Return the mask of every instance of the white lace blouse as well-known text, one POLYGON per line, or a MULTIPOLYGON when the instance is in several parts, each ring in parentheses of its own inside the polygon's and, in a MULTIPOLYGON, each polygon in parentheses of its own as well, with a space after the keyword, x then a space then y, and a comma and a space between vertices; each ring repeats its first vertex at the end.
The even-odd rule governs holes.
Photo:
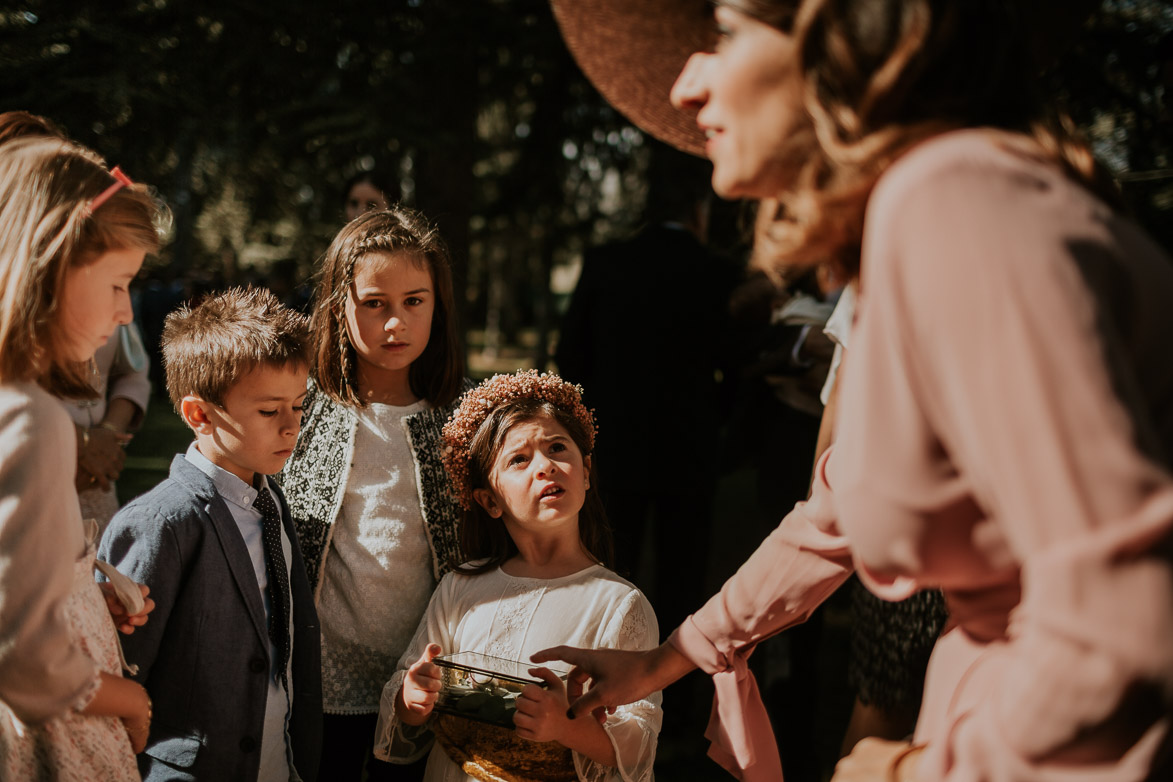
MULTIPOLYGON (((429 642, 439 644, 444 652, 473 651, 524 662, 536 651, 560 644, 597 648, 650 649, 658 645, 658 625, 651 605, 636 587, 599 564, 570 575, 555 579, 516 578, 498 569, 475 577, 450 572, 442 580, 413 639, 399 663, 398 670, 384 688, 375 739, 375 755, 391 761, 410 762, 432 747, 424 782, 462 782, 472 779, 447 757, 428 730, 402 725, 395 716, 394 704, 406 670, 420 657, 429 642)), ((651 779, 662 715, 659 692, 646 699, 621 707, 603 725, 614 747, 619 768, 607 767, 574 752, 574 765, 582 782, 647 782, 651 779)))

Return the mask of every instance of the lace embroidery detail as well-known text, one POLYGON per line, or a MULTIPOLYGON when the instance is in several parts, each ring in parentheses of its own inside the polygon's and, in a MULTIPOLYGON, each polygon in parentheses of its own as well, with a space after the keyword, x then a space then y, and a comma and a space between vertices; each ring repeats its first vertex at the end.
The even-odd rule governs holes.
POLYGON ((624 600, 619 610, 622 616, 622 622, 617 640, 616 647, 622 649, 643 649, 645 640, 649 634, 649 624, 638 592, 633 591, 624 600))
MULTIPOLYGON (((124 724, 117 717, 84 715, 71 710, 40 725, 30 726, 21 723, 6 705, 0 703, 0 780, 54 780, 58 782, 87 782, 98 779, 113 782, 130 782, 140 777, 124 724)), ((69 623, 71 638, 96 665, 95 677, 78 703, 88 705, 100 686, 99 671, 118 676, 121 666, 119 643, 104 597, 93 576, 95 554, 92 542, 83 556, 75 562, 73 588, 65 604, 65 615, 69 623)))
POLYGON ((395 703, 407 673, 401 670, 394 673, 384 686, 381 696, 374 741, 373 752, 376 757, 385 761, 412 762, 422 757, 432 746, 433 736, 428 723, 420 726, 411 726, 400 721, 395 710, 395 703))
MULTIPOLYGON (((351 408, 335 403, 312 382, 308 384, 302 428, 294 452, 277 478, 285 495, 297 532, 309 580, 317 601, 332 529, 340 507, 351 458, 358 418, 351 408)), ((407 418, 408 435, 415 457, 421 506, 433 553, 433 575, 437 580, 450 569, 458 554, 458 533, 460 507, 450 495, 449 484, 440 459, 439 442, 443 425, 456 406, 454 402, 446 407, 423 411, 407 418)), ((473 388, 472 382, 465 379, 464 391, 473 388)))
POLYGON ((503 588, 496 607, 493 624, 486 650, 487 654, 507 659, 519 659, 520 650, 524 645, 530 622, 546 590, 545 586, 511 579, 503 588))

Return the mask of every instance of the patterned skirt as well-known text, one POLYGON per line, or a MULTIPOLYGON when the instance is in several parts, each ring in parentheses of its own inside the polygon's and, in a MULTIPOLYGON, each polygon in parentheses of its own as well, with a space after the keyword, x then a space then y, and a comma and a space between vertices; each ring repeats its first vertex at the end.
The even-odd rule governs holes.
POLYGON ((848 669, 848 677, 860 701, 891 713, 919 710, 929 656, 945 624, 948 615, 942 594, 937 590, 922 591, 903 601, 889 602, 875 596, 856 579, 851 580, 851 650, 848 669))
MULTIPOLYGON (((38 726, 28 726, 19 721, 7 706, 0 702, 0 779, 38 782, 137 782, 140 777, 134 753, 122 721, 114 717, 85 716, 71 709, 62 715, 38 726)), ((101 591, 94 579, 95 548, 91 541, 84 556, 75 562, 73 590, 66 604, 74 642, 107 674, 121 675, 121 656, 117 634, 101 591)))

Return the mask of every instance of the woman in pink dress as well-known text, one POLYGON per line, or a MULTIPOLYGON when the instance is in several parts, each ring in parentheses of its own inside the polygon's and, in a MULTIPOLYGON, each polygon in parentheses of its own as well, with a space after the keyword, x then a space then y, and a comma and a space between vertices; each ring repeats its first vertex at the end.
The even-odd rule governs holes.
POLYGON ((927 587, 943 589, 952 621, 932 654, 917 731, 911 742, 863 741, 839 766, 834 780, 1126 781, 1167 778, 1173 674, 1173 475, 1173 262, 1115 207, 1087 149, 1036 94, 1038 65, 1075 29, 1075 3, 1015 3, 990 0, 721 0, 705 31, 702 2, 554 1, 570 49, 610 101, 654 134, 712 159, 714 189, 726 198, 777 198, 782 206, 772 230, 784 264, 823 262, 858 282, 860 298, 842 381, 836 442, 817 464, 814 489, 715 596, 656 650, 643 653, 551 649, 533 660, 568 659, 591 688, 571 709, 577 716, 638 698, 698 667, 714 675, 718 699, 709 733, 715 758, 743 780, 781 778, 774 737, 745 662, 756 642, 802 620, 854 570, 877 596, 899 600, 927 587), (670 97, 682 121, 672 120, 654 85, 678 73, 670 97))

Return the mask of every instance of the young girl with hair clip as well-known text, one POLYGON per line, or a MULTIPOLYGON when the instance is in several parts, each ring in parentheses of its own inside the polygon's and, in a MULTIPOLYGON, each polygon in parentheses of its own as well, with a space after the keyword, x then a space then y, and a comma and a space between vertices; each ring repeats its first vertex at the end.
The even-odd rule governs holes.
POLYGON ((324 256, 311 323, 312 338, 311 377, 299 441, 280 478, 298 533, 322 626, 324 732, 321 769, 330 779, 359 781, 366 765, 370 779, 412 778, 412 773, 371 758, 371 745, 382 687, 411 638, 437 583, 457 551, 459 508, 451 496, 439 453, 440 432, 465 384, 448 253, 436 229, 420 213, 401 207, 366 212, 340 230, 324 256))
POLYGON ((117 168, 111 173, 94 153, 56 138, 25 138, 7 142, 0 153, 0 725, 0 778, 18 780, 138 780, 135 753, 143 749, 151 726, 151 702, 142 686, 121 676, 123 663, 112 616, 124 633, 143 623, 153 604, 148 599, 138 613, 116 608, 94 581, 96 526, 83 524, 73 480, 77 444, 70 419, 53 394, 93 395, 86 370, 94 352, 131 314, 128 286, 148 253, 158 249, 162 210, 144 186, 132 184, 117 168))
POLYGON ((528 672, 546 685, 528 684, 516 700, 515 731, 433 713, 441 681, 435 658, 442 653, 472 651, 519 662, 551 643, 572 643, 597 648, 648 650, 658 644, 658 626, 651 606, 637 588, 608 569, 612 545, 605 514, 592 483, 595 422, 581 400, 581 389, 553 375, 530 371, 495 376, 467 394, 444 431, 444 461, 465 510, 461 536, 464 565, 443 578, 413 639, 383 691, 375 749, 380 756, 406 763, 430 749, 426 782, 530 778, 525 769, 541 769, 540 779, 576 779, 592 782, 650 780, 662 716, 658 692, 613 712, 604 720, 567 718, 568 699, 582 690, 543 667, 528 672))

